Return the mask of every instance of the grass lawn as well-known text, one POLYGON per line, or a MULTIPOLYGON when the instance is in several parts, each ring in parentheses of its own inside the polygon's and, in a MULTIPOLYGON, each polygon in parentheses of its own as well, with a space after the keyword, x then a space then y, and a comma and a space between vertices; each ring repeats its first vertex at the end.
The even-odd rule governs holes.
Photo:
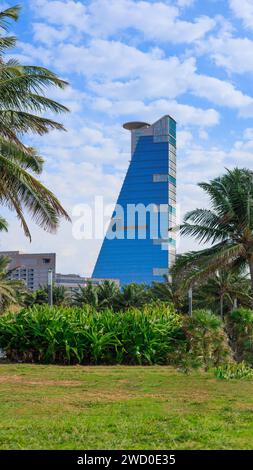
POLYGON ((88 367, 74 366, 67 367, 17 364, 0 364, 0 449, 241 449, 253 449, 253 381, 221 381, 214 379, 211 373, 194 372, 187 376, 169 367, 88 367))

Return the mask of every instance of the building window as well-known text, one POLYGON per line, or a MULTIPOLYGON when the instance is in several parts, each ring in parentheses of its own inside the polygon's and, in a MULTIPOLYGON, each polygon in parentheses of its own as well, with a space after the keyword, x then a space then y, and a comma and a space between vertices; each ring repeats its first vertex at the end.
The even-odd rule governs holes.
POLYGON ((43 264, 49 264, 51 260, 50 258, 43 258, 42 260, 43 264))
POLYGON ((168 175, 166 174, 153 174, 153 182, 168 182, 168 175))

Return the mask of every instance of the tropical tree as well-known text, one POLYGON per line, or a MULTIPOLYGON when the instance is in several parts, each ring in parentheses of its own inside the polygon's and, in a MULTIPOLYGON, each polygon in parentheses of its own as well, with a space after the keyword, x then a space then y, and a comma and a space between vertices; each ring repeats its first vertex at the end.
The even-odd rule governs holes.
POLYGON ((97 287, 97 291, 99 308, 103 309, 106 308, 113 308, 117 304, 117 300, 120 292, 119 289, 118 285, 113 281, 109 280, 104 280, 104 281, 100 283, 97 287))
MULTIPOLYGON (((16 38, 12 36, 6 36, 9 26, 9 21, 18 19, 21 7, 15 6, 0 12, 0 204, 6 206, 11 210, 15 212, 22 225, 25 235, 31 239, 31 235, 25 218, 24 211, 28 211, 33 220, 48 232, 53 232, 57 229, 61 216, 69 220, 68 215, 54 194, 43 185, 36 176, 41 174, 44 161, 35 149, 28 146, 23 142, 22 137, 28 133, 43 135, 54 129, 63 130, 63 125, 44 116, 47 111, 57 113, 68 111, 66 107, 47 97, 45 92, 51 87, 63 88, 68 84, 46 68, 20 64, 15 60, 5 59, 4 54, 16 44, 16 38)), ((6 228, 6 221, 0 218, 0 228, 6 228)))
MULTIPOLYGON (((19 304, 23 306, 28 307, 35 305, 39 305, 48 304, 48 286, 42 286, 34 292, 30 290, 26 289, 19 295, 19 304)), ((53 303, 54 306, 68 306, 71 302, 71 295, 68 291, 65 286, 55 284, 54 282, 52 287, 53 303)))
POLYGON ((138 308, 149 302, 151 299, 151 295, 149 287, 144 284, 131 283, 122 287, 121 291, 119 295, 117 304, 119 309, 126 309, 130 307, 134 307, 138 308))
POLYGON ((73 292, 72 299, 72 303, 77 306, 81 307, 84 305, 88 304, 94 307, 94 308, 98 308, 99 304, 97 288, 98 287, 92 284, 93 283, 89 283, 85 286, 81 286, 81 284, 78 289, 73 292))
POLYGON ((205 279, 220 269, 235 270, 239 268, 242 270, 249 269, 251 281, 251 288, 253 293, 253 172, 248 169, 235 168, 234 170, 227 170, 225 174, 212 180, 208 183, 200 183, 199 186, 206 192, 210 199, 211 209, 196 209, 187 213, 180 228, 181 234, 195 237, 201 243, 211 243, 211 247, 181 255, 172 269, 173 274, 182 288, 186 288, 201 280, 205 279))
POLYGON ((164 278, 164 282, 154 282, 150 288, 150 294, 153 300, 160 300, 165 302, 172 303, 178 311, 184 311, 188 308, 185 296, 178 288, 174 280, 171 281, 167 275, 164 278))
POLYGON ((17 303, 17 292, 24 287, 22 281, 10 280, 9 277, 9 273, 8 269, 9 259, 6 257, 1 256, 0 259, 0 311, 1 313, 11 304, 17 303))
POLYGON ((206 308, 207 305, 213 312, 219 312, 221 318, 224 318, 224 314, 232 311, 237 306, 239 301, 241 306, 248 307, 251 305, 252 301, 250 282, 248 275, 227 270, 219 270, 206 281, 194 289, 193 304, 195 308, 201 309, 206 308))

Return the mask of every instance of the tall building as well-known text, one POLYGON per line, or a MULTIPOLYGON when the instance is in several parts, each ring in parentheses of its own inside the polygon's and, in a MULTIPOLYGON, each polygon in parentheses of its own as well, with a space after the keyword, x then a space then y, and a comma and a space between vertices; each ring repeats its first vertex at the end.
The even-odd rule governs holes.
POLYGON ((23 280, 26 286, 30 289, 34 291, 42 287, 47 285, 48 281, 48 270, 51 269, 53 273, 53 281, 55 278, 55 273, 56 257, 55 253, 42 253, 30 254, 24 253, 17 251, 7 251, 3 252, 0 252, 0 256, 5 256, 9 258, 10 262, 8 268, 11 272, 10 274, 10 278, 16 280, 23 280))
POLYGON ((151 125, 140 122, 132 122, 124 124, 123 127, 131 131, 131 161, 117 201, 107 233, 102 245, 94 270, 93 276, 97 278, 116 278, 123 284, 134 282, 144 282, 149 284, 155 281, 163 281, 175 259, 176 253, 176 238, 174 232, 169 232, 169 228, 175 225, 176 211, 176 123, 174 119, 166 115, 151 125), (143 211, 143 205, 146 209, 145 221, 143 211), (135 212, 133 217, 133 207, 135 207, 135 212))

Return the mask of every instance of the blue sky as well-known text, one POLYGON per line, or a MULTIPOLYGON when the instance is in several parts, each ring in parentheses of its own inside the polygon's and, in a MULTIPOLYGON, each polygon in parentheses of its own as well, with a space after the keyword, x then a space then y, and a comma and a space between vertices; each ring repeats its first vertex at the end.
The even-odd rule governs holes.
MULTIPOLYGON (((127 167, 130 155, 130 136, 121 126, 123 122, 130 120, 153 122, 164 114, 171 114, 178 121, 178 198, 181 216, 188 210, 208 205, 196 182, 210 179, 223 172, 225 167, 244 166, 253 167, 253 130, 253 0, 163 0, 159 1, 113 0, 27 0, 19 3, 23 6, 20 21, 12 27, 19 40, 18 46, 12 55, 23 63, 42 65, 53 70, 71 84, 65 92, 53 91, 52 96, 70 107, 71 113, 60 118, 68 130, 68 134, 56 132, 42 138, 29 137, 29 143, 37 147, 46 159, 45 171, 42 178, 57 195, 71 214, 75 204, 92 203, 94 195, 102 195, 107 203, 115 203, 127 167)), ((26 251, 55 251, 57 255, 57 270, 63 272, 91 273, 101 242, 97 240, 73 240, 71 224, 63 223, 57 236, 46 234, 32 224, 33 240, 31 244, 25 239, 14 217, 7 214, 10 225, 9 233, 1 236, 0 249, 20 249, 26 251)), ((180 240, 180 252, 197 246, 191 240, 180 240)), ((0 2, 2 8, 17 2, 0 2)))

